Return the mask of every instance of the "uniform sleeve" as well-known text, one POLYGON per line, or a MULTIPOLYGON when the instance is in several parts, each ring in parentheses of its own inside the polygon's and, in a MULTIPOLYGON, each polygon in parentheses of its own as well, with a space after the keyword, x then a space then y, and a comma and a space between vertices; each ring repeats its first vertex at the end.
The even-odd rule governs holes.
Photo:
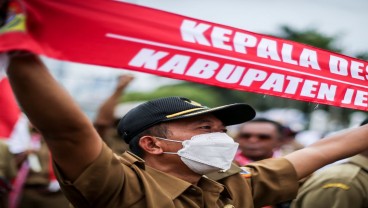
POLYGON ((82 208, 99 207, 128 207, 133 203, 143 197, 138 179, 136 174, 131 167, 124 165, 116 155, 104 143, 100 154, 96 160, 84 170, 84 171, 73 183, 63 178, 61 170, 54 163, 54 169, 63 192, 74 207, 82 208))
POLYGON ((302 193, 293 203, 292 207, 303 208, 311 208, 309 207, 318 208, 336 208, 359 207, 363 207, 366 205, 364 201, 365 195, 364 197, 364 192, 360 189, 352 184, 351 185, 345 182, 341 181, 330 181, 332 182, 327 182, 318 186, 314 187, 306 192, 302 193))
POLYGON ((284 202, 295 198, 299 187, 296 172, 294 168, 291 163, 287 160, 283 158, 276 158, 274 159, 268 159, 250 164, 246 166, 250 171, 252 176, 248 178, 250 183, 255 207, 261 207, 267 205, 275 204, 280 202, 284 202))

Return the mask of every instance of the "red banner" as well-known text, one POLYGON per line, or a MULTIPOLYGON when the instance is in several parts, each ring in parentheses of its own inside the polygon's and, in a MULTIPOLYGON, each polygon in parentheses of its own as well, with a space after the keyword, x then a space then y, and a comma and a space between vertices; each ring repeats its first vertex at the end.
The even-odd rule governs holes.
POLYGON ((0 35, 0 51, 15 49, 26 49, 54 58, 76 62, 122 68, 206 84, 312 102, 363 110, 367 110, 368 104, 368 62, 302 44, 205 21, 126 3, 116 0, 92 0, 86 1, 64 0, 23 0, 26 17, 27 32, 22 32, 22 27, 7 27, 0 35))

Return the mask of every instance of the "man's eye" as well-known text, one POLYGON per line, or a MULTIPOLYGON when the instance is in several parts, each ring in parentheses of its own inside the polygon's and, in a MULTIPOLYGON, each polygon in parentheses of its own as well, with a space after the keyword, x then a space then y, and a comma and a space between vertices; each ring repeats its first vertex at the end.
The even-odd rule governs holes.
POLYGON ((202 126, 199 128, 204 129, 211 129, 211 126, 202 126))

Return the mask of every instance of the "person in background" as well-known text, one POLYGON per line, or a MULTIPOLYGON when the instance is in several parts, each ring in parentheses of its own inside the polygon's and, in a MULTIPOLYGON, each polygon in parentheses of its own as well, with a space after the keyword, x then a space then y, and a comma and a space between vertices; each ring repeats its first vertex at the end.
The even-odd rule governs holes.
POLYGON ((280 147, 279 149, 281 153, 281 155, 286 155, 291 153, 297 150, 304 148, 304 146, 297 141, 296 142, 295 136, 296 136, 298 132, 292 130, 290 127, 284 126, 283 135, 284 135, 280 140, 280 147))
MULTIPOLYGON (((284 135, 284 127, 279 123, 275 121, 269 119, 263 118, 256 118, 241 125, 238 133, 235 140, 239 143, 239 149, 235 156, 234 162, 241 166, 245 166, 252 162, 266 159, 271 158, 275 158, 283 156, 279 148, 280 146, 280 142, 284 135)), ((283 202, 267 207, 284 208, 289 207, 290 202, 283 202)))
POLYGON ((8 206, 8 201, 9 193, 12 189, 11 185, 11 181, 13 180, 16 175, 16 164, 13 155, 11 154, 7 145, 3 140, 4 139, 0 139, 0 207, 3 208, 7 208, 8 206))
POLYGON ((242 166, 246 165, 251 162, 271 158, 276 158, 282 156, 280 150, 279 152, 280 141, 283 136, 283 126, 275 121, 264 118, 256 118, 241 125, 238 133, 235 139, 239 144, 239 149, 235 157, 235 161, 238 165, 242 166))
POLYGON ((19 169, 14 189, 17 193, 12 200, 15 207, 20 208, 68 208, 69 205, 68 201, 61 191, 59 184, 56 179, 52 166, 52 159, 48 148, 39 131, 30 124, 31 140, 28 149, 22 153, 15 155, 19 169))
MULTIPOLYGON (((355 156, 350 158, 348 161, 341 164, 332 165, 313 174, 303 185, 300 189, 297 197, 292 204, 292 208, 345 208, 349 207, 356 208, 368 208, 368 147, 366 150, 355 156)), ((368 118, 361 123, 361 126, 368 123, 368 118)))
POLYGON ((121 97, 124 91, 129 84, 134 78, 132 75, 123 75, 119 77, 119 80, 114 92, 104 101, 98 110, 97 115, 94 121, 94 125, 97 131, 106 144, 117 154, 121 154, 128 149, 128 145, 124 141, 124 140, 119 137, 116 130, 116 126, 121 118, 116 119, 114 115, 114 110, 118 104, 121 97))

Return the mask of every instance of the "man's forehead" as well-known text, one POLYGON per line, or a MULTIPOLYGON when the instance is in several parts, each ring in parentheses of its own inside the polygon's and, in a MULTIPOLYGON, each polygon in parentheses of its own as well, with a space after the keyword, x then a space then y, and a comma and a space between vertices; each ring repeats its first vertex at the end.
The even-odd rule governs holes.
POLYGON ((276 132, 276 127, 272 123, 264 122, 247 122, 242 125, 241 130, 260 130, 258 129, 267 130, 275 130, 276 132))

